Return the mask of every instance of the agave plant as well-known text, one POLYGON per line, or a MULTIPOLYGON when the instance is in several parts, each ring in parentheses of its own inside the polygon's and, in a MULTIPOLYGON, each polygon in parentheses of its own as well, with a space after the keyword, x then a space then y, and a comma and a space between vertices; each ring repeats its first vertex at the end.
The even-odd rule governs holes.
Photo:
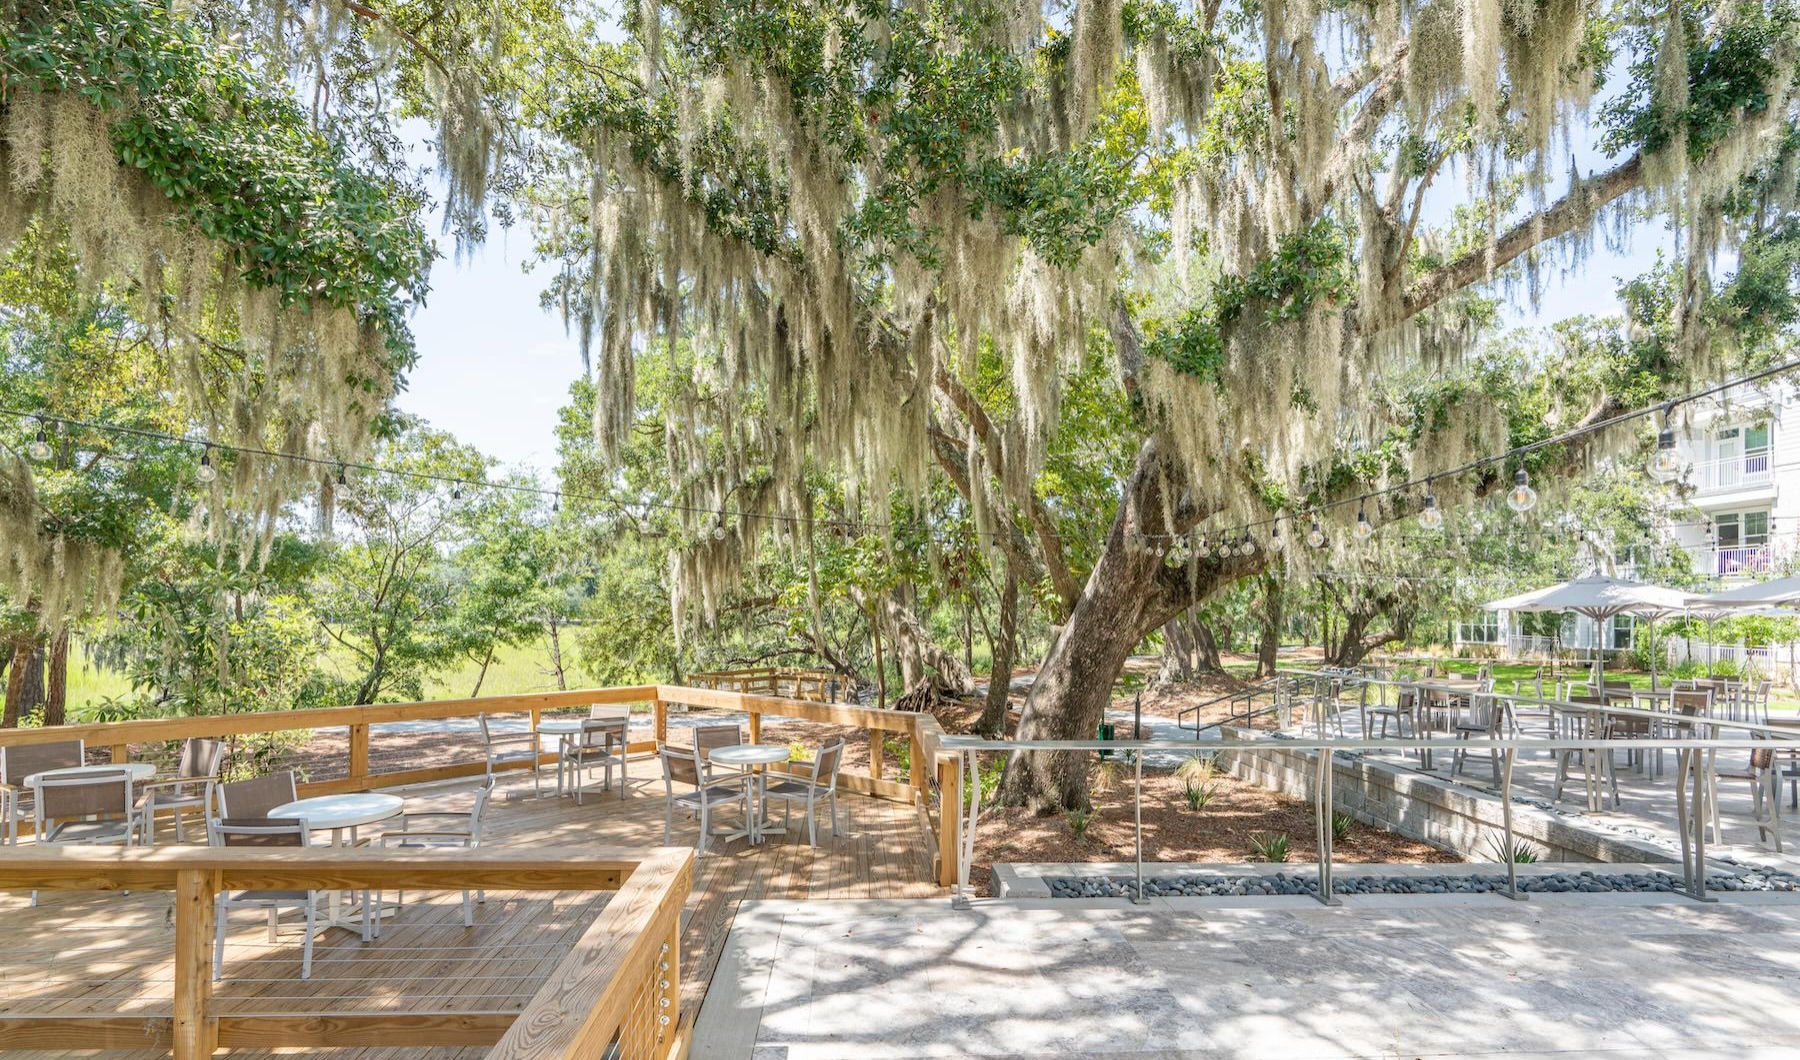
POLYGON ((1250 852, 1254 860, 1275 863, 1284 863, 1289 860, 1291 840, 1286 834, 1276 834, 1257 832, 1249 836, 1250 852))

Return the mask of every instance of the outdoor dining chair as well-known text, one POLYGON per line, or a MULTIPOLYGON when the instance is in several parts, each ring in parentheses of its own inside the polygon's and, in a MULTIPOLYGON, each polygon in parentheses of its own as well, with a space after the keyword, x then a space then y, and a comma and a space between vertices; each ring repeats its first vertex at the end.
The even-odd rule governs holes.
POLYGON ((541 794, 541 776, 540 772, 541 750, 538 734, 534 731, 515 733, 500 733, 493 731, 490 716, 484 713, 477 716, 482 737, 486 762, 486 776, 495 778, 496 768, 519 764, 529 764, 534 782, 534 794, 541 794))
POLYGON ((216 819, 251 819, 266 818, 269 811, 297 800, 296 776, 292 771, 281 771, 256 778, 219 784, 215 786, 217 808, 216 819))
MULTIPOLYGON (((1476 736, 1495 741, 1503 736, 1511 703, 1492 691, 1492 678, 1482 680, 1481 689, 1467 697, 1467 706, 1458 715, 1452 727, 1457 740, 1466 741, 1476 736)), ((1494 786, 1501 785, 1501 754, 1491 746, 1488 750, 1494 786)), ((1460 747, 1454 752, 1451 777, 1458 775, 1469 757, 1467 748, 1460 747)))
POLYGON ((198 806, 204 819, 213 801, 224 744, 220 740, 196 737, 184 740, 175 773, 170 777, 152 779, 139 786, 139 793, 143 796, 147 845, 154 845, 154 825, 157 812, 166 809, 172 812, 177 842, 185 842, 184 809, 198 806))
POLYGON ((572 789, 576 804, 581 805, 585 787, 582 780, 582 770, 596 766, 604 767, 604 787, 611 788, 613 767, 618 766, 620 773, 619 793, 621 800, 626 796, 627 780, 626 748, 628 719, 602 716, 583 720, 579 732, 565 734, 560 739, 557 766, 557 788, 560 795, 565 789, 565 775, 572 789))
POLYGON ((35 840, 39 845, 96 844, 135 845, 142 837, 144 817, 133 795, 130 774, 122 769, 115 772, 97 772, 78 775, 42 778, 37 785, 34 807, 35 840))
MULTIPOLYGON (((1581 772, 1589 809, 1598 811, 1604 798, 1610 792, 1610 805, 1615 808, 1620 805, 1616 774, 1613 768, 1611 749, 1597 743, 1592 747, 1555 751, 1558 763, 1552 801, 1560 801, 1566 784, 1578 768, 1581 772)), ((1605 741, 1612 732, 1612 717, 1602 710, 1567 710, 1561 712, 1559 736, 1566 739, 1605 741)), ((1567 703, 1604 707, 1604 696, 1570 696, 1567 703)))
MULTIPOLYGON (((229 912, 236 909, 254 909, 266 913, 269 943, 278 942, 279 915, 286 910, 298 910, 304 917, 300 979, 310 979, 314 938, 319 928, 319 901, 327 892, 316 890, 251 890, 235 892, 220 892, 216 898, 213 979, 218 981, 222 976, 229 912)), ((209 845, 221 847, 309 847, 310 833, 305 820, 297 818, 270 818, 238 819, 229 817, 208 822, 209 845)), ((365 890, 362 905, 362 940, 371 940, 371 907, 365 890)))
POLYGON ((24 785, 24 778, 46 770, 84 765, 85 745, 81 739, 9 747, 0 747, 0 823, 3 827, 0 837, 4 842, 17 843, 19 822, 26 816, 28 804, 34 801, 32 790, 24 785))
POLYGON ((823 802, 830 811, 830 835, 838 836, 838 805, 836 801, 836 785, 845 743, 841 737, 820 748, 812 761, 810 774, 794 775, 775 783, 766 783, 763 792, 764 799, 780 801, 783 805, 784 827, 790 818, 792 806, 801 804, 805 810, 809 845, 816 846, 816 808, 823 802))
MULTIPOLYGON (((1780 777, 1776 767, 1776 752, 1774 747, 1752 749, 1746 768, 1741 771, 1709 770, 1709 779, 1715 784, 1720 779, 1749 781, 1752 799, 1751 818, 1758 828, 1758 840, 1772 839, 1776 853, 1782 852, 1781 822, 1780 777)), ((1714 819, 1714 839, 1718 842, 1717 808, 1716 791, 1711 801, 1714 819)))
POLYGON ((749 793, 744 774, 735 772, 729 776, 715 777, 700 749, 666 745, 660 750, 665 786, 665 821, 663 845, 669 846, 674 813, 677 807, 699 818, 700 827, 697 845, 698 856, 705 857, 708 838, 732 834, 712 831, 711 823, 715 811, 735 805, 743 812, 747 828, 749 820, 749 793), (694 789, 684 794, 676 794, 676 784, 694 789))
MULTIPOLYGON (((475 849, 481 845, 483 816, 493 789, 493 780, 489 778, 473 791, 472 797, 464 801, 460 791, 455 797, 459 803, 434 802, 407 809, 385 826, 379 844, 383 849, 416 850, 439 848, 475 849)), ((485 902, 485 891, 464 890, 462 897, 464 927, 474 926, 474 903, 485 902)), ((377 889, 374 893, 375 912, 371 928, 374 937, 380 937, 383 892, 377 889)), ((394 903, 396 910, 403 906, 404 892, 398 891, 394 903)))

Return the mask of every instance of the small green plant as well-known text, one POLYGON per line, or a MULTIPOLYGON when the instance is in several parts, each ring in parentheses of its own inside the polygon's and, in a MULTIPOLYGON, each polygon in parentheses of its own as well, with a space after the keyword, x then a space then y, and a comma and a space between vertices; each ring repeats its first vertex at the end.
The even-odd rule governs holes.
POLYGON ((884 740, 883 746, 886 753, 895 757, 898 763, 897 777, 901 782, 910 780, 911 765, 910 756, 911 745, 910 741, 895 737, 889 737, 884 740))
POLYGON ((1095 814, 1090 810, 1071 809, 1066 812, 1066 818, 1072 834, 1078 840, 1085 840, 1095 814))
POLYGON ((1216 794, 1218 788, 1214 782, 1215 768, 1212 758, 1193 758, 1177 768, 1176 775, 1183 783, 1182 793, 1190 810, 1203 813, 1216 794))
POLYGON ((1334 811, 1332 817, 1332 834, 1334 842, 1344 842, 1349 839, 1356 821, 1352 815, 1343 811, 1334 811))
POLYGON ((1258 832, 1249 836, 1250 852, 1254 860, 1275 863, 1284 863, 1289 860, 1291 840, 1287 835, 1258 832))
POLYGON ((802 741, 794 740, 789 745, 789 762, 807 762, 809 754, 807 746, 802 741))
POLYGON ((1116 758, 1108 758, 1097 761, 1093 781, 1093 787, 1096 792, 1109 793, 1117 790, 1122 782, 1124 774, 1124 763, 1116 758))
POLYGON ((1539 859, 1537 853, 1529 844, 1522 840, 1515 840, 1509 849, 1503 836, 1497 834, 1489 836, 1489 847, 1495 856, 1495 860, 1503 863, 1526 864, 1536 863, 1539 859))
POLYGON ((965 808, 974 796, 978 783, 981 802, 984 806, 992 803, 1005 769, 1006 761, 1004 757, 994 756, 981 763, 975 777, 964 776, 962 799, 965 808))

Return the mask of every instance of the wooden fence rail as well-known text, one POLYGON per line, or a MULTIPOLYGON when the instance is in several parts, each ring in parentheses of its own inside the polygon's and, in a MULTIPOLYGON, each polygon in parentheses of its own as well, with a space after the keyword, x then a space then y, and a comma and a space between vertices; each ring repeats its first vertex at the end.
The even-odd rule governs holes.
MULTIPOLYGON (((484 774, 487 767, 482 758, 427 767, 371 772, 371 726, 387 723, 473 718, 483 714, 528 714, 534 729, 545 711, 584 709, 591 705, 647 705, 653 724, 653 739, 631 744, 632 753, 654 752, 668 741, 668 717, 671 704, 745 713, 752 743, 761 740, 764 717, 790 718, 865 729, 870 732, 870 773, 840 773, 839 785, 848 791, 913 803, 927 813, 934 781, 941 793, 952 791, 956 757, 941 750, 942 731, 936 719, 927 714, 718 689, 667 685, 650 685, 532 693, 438 701, 156 719, 0 730, 0 748, 81 738, 91 746, 110 747, 114 761, 128 761, 131 745, 174 741, 193 737, 224 738, 265 733, 344 728, 349 732, 346 776, 301 784, 301 795, 331 794, 441 781, 484 774), (901 737, 909 744, 910 776, 905 783, 882 776, 884 734, 901 737)), ((948 886, 954 867, 954 835, 958 814, 939 811, 935 826, 939 884, 948 886)), ((555 753, 543 753, 540 764, 554 764, 555 753)))
POLYGON ((686 1054, 679 1008, 678 920, 692 883, 694 855, 689 849, 657 848, 645 851, 563 848, 529 850, 227 849, 192 847, 106 849, 34 846, 0 850, 0 886, 13 890, 170 891, 174 894, 173 1000, 169 1016, 67 1017, 0 1013, 0 1049, 171 1049, 176 1060, 201 1060, 220 1048, 347 1048, 401 1046, 490 1046, 493 1060, 591 1060, 615 1042, 626 1060, 669 1060, 686 1054), (223 890, 329 890, 375 888, 424 890, 497 889, 616 891, 603 910, 518 1015, 419 1011, 399 1013, 325 1012, 294 1015, 216 1014, 212 1007, 211 955, 216 895, 223 890))

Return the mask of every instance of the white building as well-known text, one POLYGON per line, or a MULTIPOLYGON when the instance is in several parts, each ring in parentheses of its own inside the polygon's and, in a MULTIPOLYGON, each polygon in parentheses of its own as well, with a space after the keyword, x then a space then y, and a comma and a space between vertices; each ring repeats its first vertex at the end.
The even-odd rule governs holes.
POLYGON ((1671 533, 1693 558, 1696 573, 1719 580, 1721 587, 1765 577, 1794 559, 1800 531, 1800 396, 1786 386, 1767 391, 1739 388, 1722 395, 1730 400, 1690 409, 1687 426, 1676 430, 1676 449, 1690 493, 1686 502, 1701 514, 1678 519, 1671 533))
MULTIPOLYGON (((1675 427, 1676 454, 1683 473, 1671 487, 1670 506, 1684 513, 1671 517, 1670 536, 1689 556, 1695 573, 1722 589, 1786 572, 1800 560, 1800 391, 1786 385, 1764 389, 1739 387, 1685 409, 1675 427)), ((1457 626, 1457 646, 1512 657, 1542 657, 1556 651, 1589 658, 1598 641, 1607 653, 1629 650, 1634 645, 1634 622, 1623 616, 1609 621, 1602 632, 1588 619, 1564 614, 1558 637, 1528 635, 1521 629, 1523 616, 1489 613, 1457 626)), ((1749 649, 1728 643, 1710 646, 1699 641, 1670 644, 1671 664, 1687 658, 1743 661, 1748 653, 1761 665, 1785 660, 1787 647, 1749 649)), ((1636 573, 1631 556, 1616 556, 1618 574, 1629 577, 1636 573)))

